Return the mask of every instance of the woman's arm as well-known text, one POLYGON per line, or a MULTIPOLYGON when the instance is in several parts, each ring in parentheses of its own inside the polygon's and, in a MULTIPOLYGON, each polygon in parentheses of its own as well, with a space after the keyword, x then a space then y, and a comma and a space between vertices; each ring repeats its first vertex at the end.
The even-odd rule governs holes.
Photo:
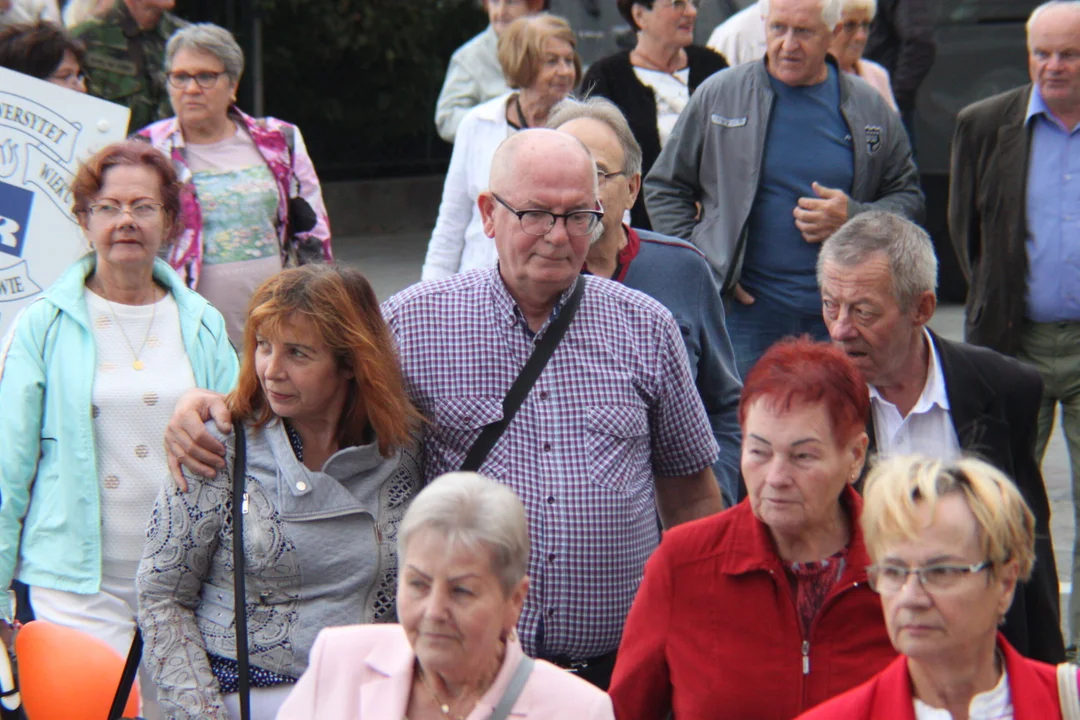
POLYGON ((316 712, 319 706, 320 690, 319 678, 323 670, 323 658, 326 640, 324 631, 320 631, 310 652, 308 667, 294 686, 287 699, 279 709, 276 720, 310 720, 321 716, 316 712))
MULTIPOLYGON (((38 303, 29 307, 17 317, 5 337, 0 338, 0 409, 0 438, 4 438, 3 449, 0 453, 0 587, 5 589, 10 585, 16 565, 23 522, 30 500, 30 491, 37 469, 41 448, 42 425, 46 378, 43 348, 48 321, 43 318, 42 308, 53 307, 46 303, 38 303)), ((8 594, 4 593, 0 613, 9 620, 14 615, 8 594)))
POLYGON ((289 238, 289 242, 296 243, 297 256, 301 265, 316 262, 332 262, 331 233, 327 212, 321 191, 321 186, 312 161, 307 151, 303 137, 298 127, 293 127, 294 141, 292 162, 294 174, 299 184, 299 196, 307 202, 315 213, 316 225, 308 232, 297 233, 289 238))
MULTIPOLYGON (((476 151, 477 137, 477 124, 475 114, 469 113, 459 126, 449 165, 438 215, 422 269, 421 280, 431 280, 449 277, 459 271, 465 242, 465 233, 473 214, 476 199, 469 194, 471 154, 476 151)), ((487 187, 487 176, 478 185, 487 187)))
MULTIPOLYGON (((218 683, 210 667, 203 638, 196 622, 194 611, 200 603, 202 586, 209 573, 227 514, 231 509, 231 466, 227 465, 214 479, 208 480, 189 474, 186 479, 192 492, 185 493, 166 481, 156 502, 147 531, 147 541, 137 577, 139 601, 139 622, 145 641, 144 661, 159 689, 161 703, 167 717, 177 720, 229 720, 220 695, 218 683)), ((226 460, 231 463, 233 454, 230 441, 226 460)))
POLYGON ((674 590, 671 575, 667 549, 662 543, 647 562, 643 578, 627 619, 608 691, 617 717, 621 720, 653 720, 666 717, 671 710, 673 691, 667 659, 667 636, 669 632, 674 590))

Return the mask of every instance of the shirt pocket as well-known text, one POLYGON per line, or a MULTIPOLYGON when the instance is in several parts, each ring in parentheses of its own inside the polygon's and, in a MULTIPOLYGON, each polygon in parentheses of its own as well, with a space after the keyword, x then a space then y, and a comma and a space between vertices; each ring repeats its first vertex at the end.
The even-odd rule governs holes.
POLYGON ((623 494, 630 494, 637 491, 642 481, 651 481, 649 424, 647 411, 644 405, 623 404, 588 408, 587 436, 589 455, 589 470, 590 480, 601 487, 623 494))
MULTIPOLYGON (((433 457, 442 458, 446 464, 445 471, 453 471, 460 468, 468 452, 484 427, 503 418, 502 397, 478 396, 457 397, 435 400, 433 414, 433 425, 425 438, 433 457)), ((508 427, 488 456, 482 467, 484 474, 503 478, 508 454, 507 435, 513 431, 513 427, 508 427)))

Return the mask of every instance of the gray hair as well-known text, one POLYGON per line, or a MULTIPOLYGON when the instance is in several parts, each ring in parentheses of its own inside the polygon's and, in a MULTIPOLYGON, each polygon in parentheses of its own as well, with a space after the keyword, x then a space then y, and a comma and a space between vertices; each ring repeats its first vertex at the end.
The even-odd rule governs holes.
POLYGON ((417 495, 404 516, 398 533, 397 552, 400 566, 404 566, 409 539, 417 532, 426 529, 434 530, 444 536, 448 546, 457 545, 471 550, 486 549, 491 552, 493 573, 497 576, 504 593, 509 595, 526 574, 530 549, 527 522, 524 507, 513 491, 506 486, 473 472, 455 472, 441 475, 417 495))
POLYGON ((1048 2, 1044 2, 1033 10, 1028 19, 1026 25, 1026 32, 1030 46, 1030 35, 1033 24, 1037 17, 1050 8, 1057 6, 1071 7, 1075 10, 1080 10, 1080 0, 1049 0, 1048 2))
MULTIPOLYGON (((841 20, 844 4, 844 0, 817 0, 821 3, 822 9, 822 20, 829 30, 831 32, 841 20)), ((759 0, 758 6, 762 17, 767 18, 769 12, 770 6, 769 0, 759 0)))
POLYGON ((883 253, 887 258, 894 296, 903 311, 907 311, 922 293, 936 290, 938 263, 930 237, 925 230, 908 220, 892 213, 881 211, 871 211, 857 215, 846 223, 822 244, 817 263, 817 276, 819 288, 823 285, 825 263, 829 262, 844 267, 853 267, 866 261, 875 253, 883 253))
POLYGON ((225 73, 232 82, 238 82, 243 72, 245 62, 243 52, 232 33, 212 23, 194 23, 175 31, 169 39, 165 49, 165 68, 170 71, 176 54, 183 50, 192 50, 211 54, 223 64, 225 73))
POLYGON ((569 97, 556 104, 548 118, 547 127, 555 130, 568 122, 579 119, 590 119, 604 124, 611 129, 618 139, 623 151, 624 159, 624 170, 629 178, 642 172, 642 150, 621 110, 608 99, 600 97, 588 97, 581 100, 569 97))
POLYGON ((877 8, 877 4, 876 0, 846 0, 843 4, 842 11, 846 12, 847 11, 863 9, 867 10, 872 20, 876 16, 877 8))

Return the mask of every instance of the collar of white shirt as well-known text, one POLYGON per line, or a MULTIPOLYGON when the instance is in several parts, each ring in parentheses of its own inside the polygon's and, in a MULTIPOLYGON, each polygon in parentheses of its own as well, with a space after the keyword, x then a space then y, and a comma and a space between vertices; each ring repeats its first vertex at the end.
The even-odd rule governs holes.
MULTIPOLYGON (((975 695, 972 699, 969 706, 969 720, 1013 720, 1014 712, 1008 680, 1007 672, 1003 671, 998 684, 991 690, 975 695)), ((914 704, 916 720, 951 720, 952 717, 948 710, 933 707, 916 698, 914 704)))
MULTIPOLYGON (((944 375, 936 349, 929 331, 924 328, 924 335, 930 352, 927 377, 919 398, 909 414, 922 414, 928 412, 936 405, 946 411, 951 410, 946 390, 944 375)), ((872 402, 884 404, 896 408, 893 404, 884 398, 872 384, 869 389, 872 402)))
POLYGON ((895 405, 884 398, 873 385, 869 387, 872 409, 877 453, 883 457, 898 454, 918 453, 946 461, 953 460, 962 453, 952 422, 944 375, 939 357, 929 332, 924 330, 929 349, 928 372, 922 392, 915 405, 906 417, 902 417, 895 405))

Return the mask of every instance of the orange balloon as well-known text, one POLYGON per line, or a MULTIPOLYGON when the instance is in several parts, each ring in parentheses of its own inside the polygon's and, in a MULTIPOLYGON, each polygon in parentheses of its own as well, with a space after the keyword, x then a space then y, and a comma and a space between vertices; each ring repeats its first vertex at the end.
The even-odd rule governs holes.
MULTIPOLYGON (((34 621, 23 626, 16 636, 15 645, 23 707, 29 720, 102 720, 106 718, 117 690, 126 660, 103 641, 81 631, 43 621, 34 621)), ((139 708, 139 693, 137 682, 133 687, 125 707, 124 717, 137 717, 139 708)))

